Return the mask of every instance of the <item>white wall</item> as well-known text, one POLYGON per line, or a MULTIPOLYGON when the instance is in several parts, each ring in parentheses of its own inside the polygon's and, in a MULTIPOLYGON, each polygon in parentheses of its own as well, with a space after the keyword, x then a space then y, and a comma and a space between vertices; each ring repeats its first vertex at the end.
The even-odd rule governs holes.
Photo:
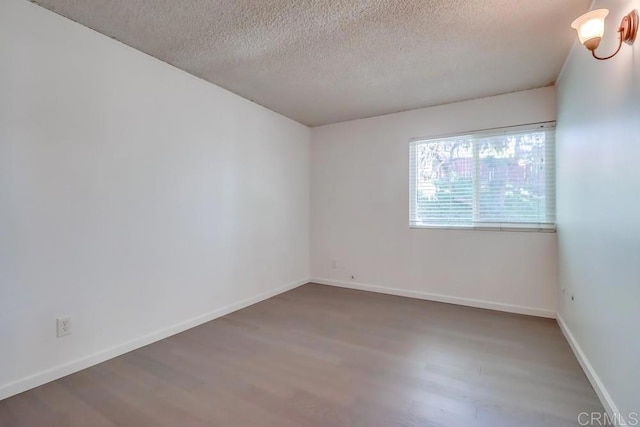
MULTIPOLYGON (((588 51, 581 46, 574 47, 558 84, 558 158, 557 169, 558 191, 558 235, 560 286, 559 313, 571 335, 596 389, 609 409, 627 414, 632 411, 640 412, 640 225, 640 38, 633 47, 624 44, 617 57, 604 62, 594 60, 588 51)), ((613 52, 617 45, 615 31, 622 16, 635 8, 640 9, 640 0, 596 1, 592 8, 610 8, 605 36, 598 53, 605 56, 613 52)))
POLYGON ((555 120, 555 88, 545 88, 325 126, 312 129, 311 158, 311 272, 313 281, 506 310, 554 317, 556 309, 556 235, 552 233, 408 229, 409 190, 408 185, 409 139, 536 122, 555 120))
POLYGON ((309 156, 310 129, 23 0, 1 0, 0 13, 0 398, 194 325, 308 280, 309 156), (73 316, 73 335, 59 339, 55 338, 55 318, 64 315, 73 316))

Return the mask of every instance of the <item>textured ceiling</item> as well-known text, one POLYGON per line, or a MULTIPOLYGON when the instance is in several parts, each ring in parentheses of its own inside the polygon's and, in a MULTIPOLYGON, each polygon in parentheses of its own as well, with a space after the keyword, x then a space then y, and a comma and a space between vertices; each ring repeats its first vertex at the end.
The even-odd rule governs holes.
POLYGON ((312 126, 550 85, 555 81, 575 37, 569 23, 589 8, 590 0, 110 0, 37 0, 38 4, 173 65, 305 124, 312 126))

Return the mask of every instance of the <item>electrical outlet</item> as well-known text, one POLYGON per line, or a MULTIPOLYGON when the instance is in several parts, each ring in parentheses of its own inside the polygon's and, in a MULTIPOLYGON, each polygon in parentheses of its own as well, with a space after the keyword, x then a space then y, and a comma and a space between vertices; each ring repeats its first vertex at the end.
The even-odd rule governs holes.
POLYGON ((57 318, 57 337, 60 337, 68 335, 72 334, 72 330, 71 317, 64 317, 60 318, 57 318))

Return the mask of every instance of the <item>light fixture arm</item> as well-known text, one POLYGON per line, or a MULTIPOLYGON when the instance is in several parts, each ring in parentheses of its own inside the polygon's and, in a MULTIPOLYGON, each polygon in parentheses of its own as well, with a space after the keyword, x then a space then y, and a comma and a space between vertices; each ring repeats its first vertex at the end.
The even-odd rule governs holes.
POLYGON ((618 30, 619 40, 619 44, 616 50, 612 55, 605 57, 600 57, 596 55, 595 49, 591 50, 592 55, 595 59, 600 60, 607 60, 613 58, 620 50, 622 46, 623 40, 623 34, 624 28, 620 27, 618 30))

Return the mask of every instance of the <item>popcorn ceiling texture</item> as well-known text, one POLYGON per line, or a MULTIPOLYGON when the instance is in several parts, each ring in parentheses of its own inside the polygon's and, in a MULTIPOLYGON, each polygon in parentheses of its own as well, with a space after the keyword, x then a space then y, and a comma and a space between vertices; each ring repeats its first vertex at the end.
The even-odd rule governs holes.
POLYGON ((180 0, 37 0, 38 4, 186 71, 307 125, 313 126, 550 85, 557 77, 575 37, 569 25, 575 17, 587 11, 591 0, 180 0))

